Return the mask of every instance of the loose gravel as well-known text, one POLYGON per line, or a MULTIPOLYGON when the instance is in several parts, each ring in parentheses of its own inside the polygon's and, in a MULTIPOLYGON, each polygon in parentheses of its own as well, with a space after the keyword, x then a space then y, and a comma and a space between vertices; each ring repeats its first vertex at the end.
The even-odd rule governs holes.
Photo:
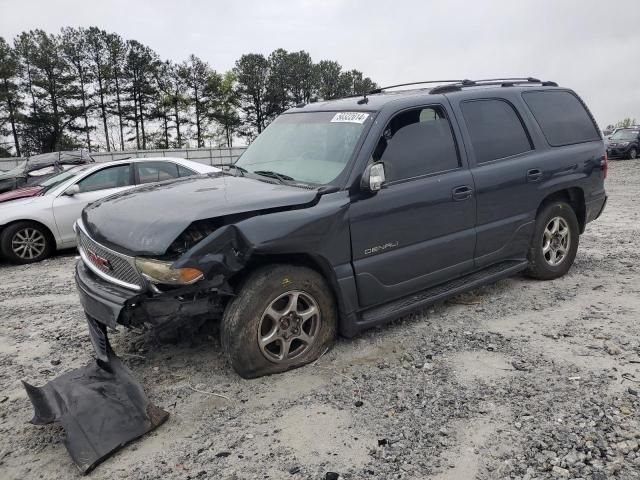
MULTIPOLYGON (((143 384, 150 400, 172 413, 166 424, 111 457, 90 475, 96 479, 436 479, 640 479, 640 247, 640 162, 622 161, 611 163, 607 187, 610 198, 605 214, 583 234, 574 268, 564 278, 544 283, 518 276, 479 289, 350 340, 340 339, 336 347, 311 365, 286 374, 249 381, 239 378, 223 359, 214 325, 197 338, 176 344, 159 344, 149 332, 120 332, 111 336, 113 346, 143 384)), ((63 431, 57 426, 37 427, 27 423, 33 413, 19 380, 42 384, 67 370, 84 365, 93 353, 71 275, 75 259, 71 252, 32 266, 0 266, 0 477, 11 479, 63 479, 79 477, 62 443, 63 431)))

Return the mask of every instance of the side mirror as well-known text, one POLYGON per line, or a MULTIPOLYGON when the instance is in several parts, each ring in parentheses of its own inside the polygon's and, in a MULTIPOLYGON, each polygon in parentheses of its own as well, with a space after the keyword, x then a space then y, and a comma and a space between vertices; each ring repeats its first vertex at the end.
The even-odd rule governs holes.
POLYGON ((377 162, 368 165, 363 173, 361 183, 361 188, 366 191, 374 193, 382 189, 385 182, 386 181, 384 165, 382 162, 377 162))
POLYGON ((72 196, 76 195, 76 194, 80 193, 80 187, 76 184, 74 184, 70 186, 63 192, 63 195, 72 196))

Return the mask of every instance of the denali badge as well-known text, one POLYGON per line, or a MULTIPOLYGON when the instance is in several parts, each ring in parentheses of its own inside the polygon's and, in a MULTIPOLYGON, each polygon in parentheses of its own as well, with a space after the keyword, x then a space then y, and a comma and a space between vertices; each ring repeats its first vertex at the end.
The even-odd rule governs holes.
POLYGON ((398 246, 400 242, 396 241, 391 241, 393 242, 388 242, 382 245, 372 247, 364 250, 364 254, 367 255, 380 252, 385 250, 389 248, 394 248, 398 246))
POLYGON ((106 259, 98 255, 94 252, 88 250, 87 255, 90 261, 94 264, 100 268, 105 270, 112 271, 113 268, 110 262, 106 259))

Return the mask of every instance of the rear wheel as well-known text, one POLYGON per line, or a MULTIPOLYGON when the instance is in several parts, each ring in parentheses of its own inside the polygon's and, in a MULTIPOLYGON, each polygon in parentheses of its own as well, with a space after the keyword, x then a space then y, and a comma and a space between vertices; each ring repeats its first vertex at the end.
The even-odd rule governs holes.
POLYGON ((528 255, 529 265, 527 271, 529 275, 538 279, 547 280, 560 277, 567 273, 574 261, 577 251, 579 240, 579 225, 573 208, 567 203, 559 201, 546 204, 539 213, 536 219, 535 229, 528 255))
POLYGON ((637 149, 635 148, 631 148, 628 153, 628 158, 633 160, 637 158, 637 149))
POLYGON ((254 272, 244 283, 235 299, 229 303, 223 316, 221 327, 221 342, 234 370, 244 378, 252 378, 284 371, 304 365, 318 358, 332 343, 336 335, 337 316, 333 296, 323 277, 313 270, 304 267, 280 265, 264 267, 254 272))
POLYGON ((11 262, 21 264, 26 264, 40 261, 50 256, 53 249, 53 241, 49 233, 45 228, 38 224, 33 222, 24 221, 12 224, 3 230, 0 236, 0 248, 4 256, 11 262))

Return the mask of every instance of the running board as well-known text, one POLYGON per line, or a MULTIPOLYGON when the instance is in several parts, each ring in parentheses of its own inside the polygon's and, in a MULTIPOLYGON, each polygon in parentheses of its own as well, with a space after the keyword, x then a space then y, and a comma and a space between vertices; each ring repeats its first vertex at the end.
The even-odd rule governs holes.
POLYGON ((364 311, 357 323, 358 330, 363 330, 398 318, 412 311, 451 297, 486 284, 511 276, 527 267, 527 261, 505 261, 481 270, 422 291, 364 311))

